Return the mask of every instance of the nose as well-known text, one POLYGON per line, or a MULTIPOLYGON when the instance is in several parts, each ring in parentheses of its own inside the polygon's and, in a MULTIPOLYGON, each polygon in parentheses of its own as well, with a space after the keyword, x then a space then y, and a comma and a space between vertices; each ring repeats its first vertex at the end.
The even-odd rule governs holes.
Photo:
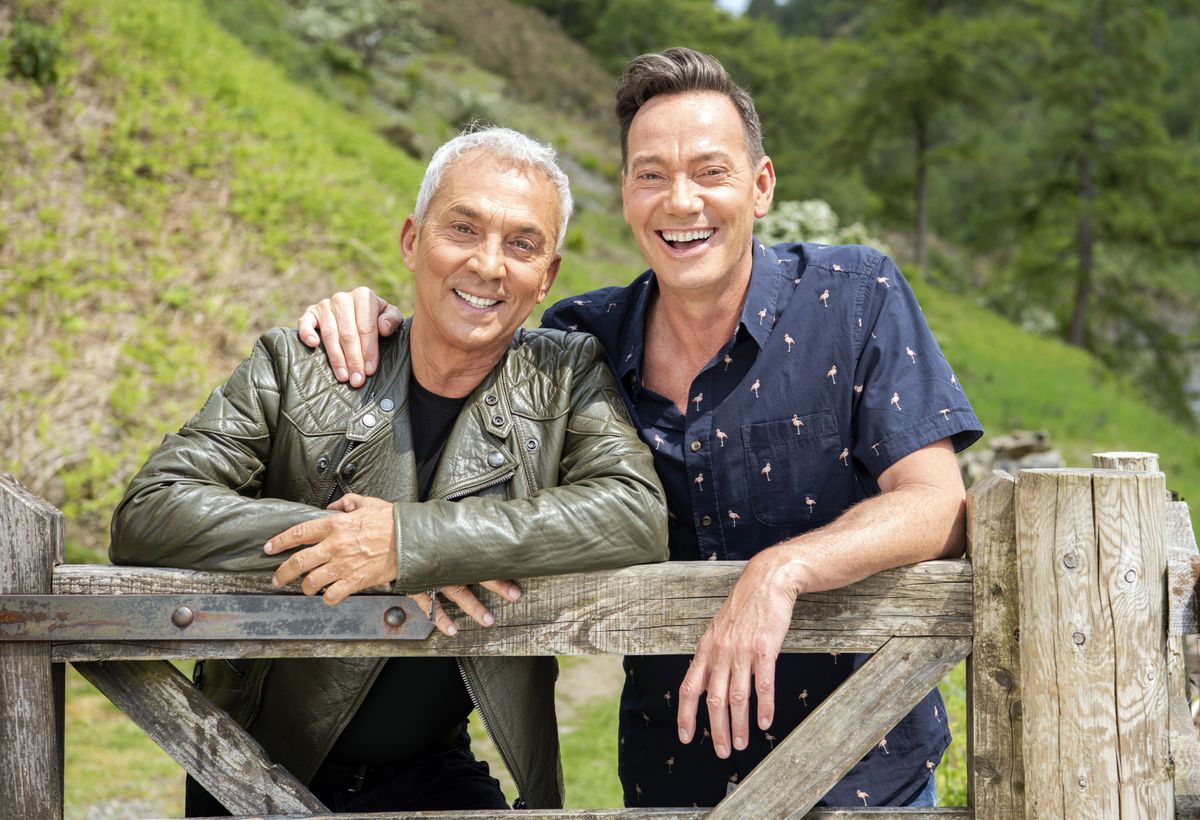
POLYGON ((667 201, 667 212, 673 215, 687 215, 697 213, 703 209, 703 204, 699 195, 698 188, 690 177, 681 175, 672 180, 667 201))
POLYGON ((478 243, 469 260, 468 267, 483 280, 502 278, 505 274, 502 243, 500 239, 489 237, 478 243))

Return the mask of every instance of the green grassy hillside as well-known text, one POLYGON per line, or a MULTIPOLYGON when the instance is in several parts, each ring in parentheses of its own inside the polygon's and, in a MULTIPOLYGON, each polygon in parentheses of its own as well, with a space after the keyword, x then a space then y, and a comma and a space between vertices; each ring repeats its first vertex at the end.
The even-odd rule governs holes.
MULTIPOLYGON (((330 291, 365 282, 405 305, 412 289, 396 248, 396 232, 411 204, 426 153, 465 121, 480 115, 558 143, 580 198, 581 210, 569 234, 564 267, 552 297, 628 279, 640 270, 640 257, 626 235, 615 198, 616 150, 604 98, 613 80, 543 17, 501 1, 468 3, 458 18, 433 0, 421 10, 422 39, 404 59, 377 71, 346 64, 345 55, 280 29, 285 8, 273 0, 64 0, 53 2, 0 3, 0 363, 0 466, 66 511, 69 559, 103 561, 108 516, 128 478, 163 434, 182 423, 267 326, 291 323, 305 304, 330 291), (31 50, 53 64, 58 80, 23 66, 17 56, 31 50), (502 59, 520 53, 519 67, 502 59)), ((1075 465, 1099 448, 1159 451, 1170 485, 1192 499, 1200 498, 1200 442, 1151 409, 1128 383, 1081 352, 1024 331, 961 297, 916 283, 926 313, 990 434, 1021 427, 1046 429, 1075 465)), ((131 799, 105 772, 113 747, 146 763, 134 777, 157 784, 175 770, 137 734, 127 737, 89 688, 73 678, 73 723, 102 718, 115 734, 68 731, 69 801, 77 817, 94 801, 131 799)), ((579 771, 571 805, 616 805, 611 701, 578 711, 578 732, 566 742, 568 772, 579 771)), ((149 811, 175 811, 158 792, 149 811)), ((960 763, 947 780, 961 796, 960 763)))

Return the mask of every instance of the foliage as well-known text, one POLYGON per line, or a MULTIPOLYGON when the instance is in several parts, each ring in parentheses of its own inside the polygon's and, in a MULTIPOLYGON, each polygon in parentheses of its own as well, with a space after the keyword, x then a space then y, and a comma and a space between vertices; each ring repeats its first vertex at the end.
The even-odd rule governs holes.
POLYGON ((859 244, 874 247, 886 253, 891 253, 884 241, 873 236, 860 221, 841 227, 837 214, 828 203, 819 199, 775 202, 767 216, 758 221, 755 233, 760 239, 768 244, 803 241, 824 244, 859 244))
POLYGON ((1160 409, 1194 430, 1186 383, 1200 368, 1200 241, 1194 216, 1200 209, 1200 131, 1193 111, 1200 87, 1195 41, 1200 32, 1200 11, 1194 2, 1027 0, 1018 4, 891 0, 867 4, 836 0, 754 0, 737 19, 701 0, 614 0, 607 2, 525 0, 566 25, 614 72, 636 53, 682 44, 713 53, 755 97, 776 171, 779 199, 821 198, 846 217, 910 236, 894 246, 942 284, 976 296, 1018 322, 1084 347, 1108 365, 1128 373, 1160 409), (1165 267, 1177 275, 1168 281, 1155 273, 1165 267))
POLYGON ((8 46, 9 75, 29 78, 43 88, 54 85, 59 78, 58 65, 61 48, 58 35, 49 27, 31 19, 20 19, 12 26, 11 42, 8 46))
MULTIPOLYGON (((481 0, 421 5, 428 46, 396 60, 342 64, 290 23, 295 7, 275 0, 65 0, 54 3, 21 0, 20 11, 57 39, 56 82, 49 93, 19 74, 0 78, 0 358, 4 363, 0 465, 66 510, 69 559, 102 561, 108 515, 129 476, 163 433, 177 427, 270 324, 288 324, 315 295, 366 282, 407 307, 411 290, 393 241, 422 170, 411 154, 424 154, 452 132, 455 108, 488 107, 490 115, 560 146, 580 202, 554 297, 629 279, 644 266, 612 197, 618 162, 606 103, 588 102, 587 86, 605 98, 614 79, 537 10, 481 0), (395 128, 410 128, 410 148, 380 137, 395 128)), ((1072 203, 1070 116, 1048 101, 1071 93, 1035 83, 1031 64, 993 78, 997 88, 982 115, 956 102, 945 107, 930 165, 931 279, 914 283, 931 324, 991 435, 1016 427, 1047 429, 1074 465, 1099 448, 1158 451, 1171 488, 1200 500, 1200 441, 1177 421, 1147 406, 1139 373, 1178 361, 1195 332, 1200 289, 1194 237, 1200 131, 1193 109, 1200 83, 1193 41, 1200 30, 1192 7, 1171 5, 1168 26, 1131 27, 1097 70, 1104 87, 1098 184, 1097 223, 1113 231, 1098 244, 1092 336, 1137 358, 1117 373, 1083 351, 1023 330, 1020 323, 1041 315, 1052 332, 1066 322, 1072 203), (1161 38, 1162 65, 1122 77, 1123 61, 1145 47, 1146 30, 1161 38), (1120 89, 1138 79, 1151 117, 1120 89), (1162 155, 1137 157, 1143 145, 1162 155)), ((765 19, 732 19, 696 0, 578 4, 581 36, 619 48, 658 48, 685 42, 714 51, 757 96, 780 179, 779 200, 821 198, 851 223, 865 223, 903 255, 911 215, 900 138, 871 140, 857 165, 831 166, 825 152, 859 89, 855 65, 824 39, 861 36, 860 11, 880 4, 807 3, 817 13, 803 36, 777 31, 765 19)), ((568 754, 590 757, 612 737, 598 705, 568 754)), ((619 803, 610 769, 593 793, 573 791, 574 804, 619 803)), ((9 5, 0 5, 0 65, 8 66, 13 44, 9 5)), ((136 740, 113 740, 131 761, 136 740)), ((605 58, 610 67, 633 55, 614 51, 605 58)))
POLYGON ((289 24, 307 40, 329 50, 335 45, 347 50, 351 57, 351 67, 361 69, 370 67, 381 59, 393 61, 426 47, 429 42, 429 34, 416 20, 417 8, 415 3, 398 0, 296 0, 296 9, 290 16, 289 24))

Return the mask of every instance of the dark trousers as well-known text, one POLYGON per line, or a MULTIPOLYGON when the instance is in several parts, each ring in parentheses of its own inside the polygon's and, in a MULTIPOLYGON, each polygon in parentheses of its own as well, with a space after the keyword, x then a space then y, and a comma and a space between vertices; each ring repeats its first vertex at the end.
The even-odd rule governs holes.
MULTIPOLYGON (((314 777, 310 787, 314 795, 332 812, 420 811, 504 809, 508 807, 498 782, 490 776, 487 764, 474 758, 464 731, 463 741, 446 748, 418 756, 401 764, 379 767, 323 766, 314 777)), ((189 775, 185 789, 185 813, 187 817, 229 816, 229 812, 189 775)))

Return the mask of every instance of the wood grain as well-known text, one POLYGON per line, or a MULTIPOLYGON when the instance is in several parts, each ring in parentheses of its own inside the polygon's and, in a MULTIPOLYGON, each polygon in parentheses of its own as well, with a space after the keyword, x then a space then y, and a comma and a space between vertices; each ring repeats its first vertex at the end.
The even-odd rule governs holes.
POLYGON ((1169 817, 1172 803, 1167 738, 1165 595, 1165 481, 1161 473, 1096 470, 1023 470, 1017 480, 1016 513, 1020 586, 1020 654, 1024 708, 1024 750, 1026 769, 1027 817, 1169 817))
MULTIPOLYGON (((496 614, 497 624, 486 629, 459 615, 459 633, 451 639, 437 632, 424 641, 240 641, 124 643, 55 643, 54 659, 79 660, 151 658, 392 655, 496 655, 667 654, 690 653, 741 573, 743 562, 692 562, 641 566, 612 571, 520 580, 524 595, 517 603, 506 602, 483 590, 480 596, 496 614)), ((874 652, 893 636, 971 636, 973 607, 970 563, 964 560, 928 562, 881 573, 844 589, 800 596, 783 649, 789 652, 874 652)), ((172 593, 233 591, 229 585, 255 582, 229 577, 236 574, 112 567, 106 573, 61 566, 55 575, 55 592, 119 594, 163 589, 172 593)))
POLYGON ((1097 547, 1093 516, 1091 470, 1022 470, 1017 479, 1016 524, 1020 578, 1020 661, 1024 708, 1023 745, 1026 773, 1026 807, 1028 818, 1090 818, 1120 816, 1117 775, 1114 667, 1111 626, 1103 621, 1100 606, 1097 547))
POLYGON ((941 680, 944 675, 971 651, 968 638, 896 638, 892 639, 826 699, 761 762, 734 792, 725 798, 708 816, 714 820, 740 820, 744 818, 780 818, 804 815, 941 680))
POLYGON ((1139 452, 1113 451, 1113 452, 1092 453, 1092 467, 1099 469, 1106 469, 1126 471, 1159 472, 1158 454, 1149 452, 1139 452))
POLYGON ((1165 602, 1166 551, 1165 536, 1166 477, 1160 472, 1118 473, 1104 471, 1094 475, 1095 519, 1098 545, 1101 604, 1108 610, 1100 615, 1112 625, 1115 668, 1118 771, 1121 814, 1127 817, 1167 817, 1173 807, 1171 774, 1169 766, 1165 602))
POLYGON ((967 541, 974 574, 975 630, 968 668, 967 696, 969 767, 969 802, 979 820, 1005 820, 1022 815, 1025 803, 1022 740, 1022 707, 1018 639, 1019 617, 1018 580, 1014 510, 1015 481, 1008 473, 998 472, 970 487, 967 499, 967 541))
MULTIPOLYGON (((43 643, 19 644, 0 641, 0 811, 4 816, 61 818, 63 811, 62 748, 58 729, 62 719, 61 672, 52 671, 50 644, 43 643)), ((0 594, 44 594, 50 592, 52 566, 63 558, 63 518, 60 512, 7 475, 0 475, 0 594)))
MULTIPOLYGON (((447 820, 449 816, 476 820, 701 820, 709 815, 707 809, 610 809, 590 810, 573 809, 569 810, 522 810, 518 815, 510 811, 477 811, 448 813, 428 812, 389 813, 385 816, 391 820, 447 820)), ((958 807, 935 808, 867 809, 841 808, 822 808, 812 810, 805 816, 806 820, 968 820, 973 816, 970 809, 958 807)), ((333 820, 381 820, 385 815, 347 813, 343 814, 300 815, 243 817, 238 820, 333 820)))
POLYGON ((328 811, 288 770, 271 762, 256 741, 167 662, 116 662, 74 664, 77 670, 234 814, 263 812, 269 814, 328 811))

